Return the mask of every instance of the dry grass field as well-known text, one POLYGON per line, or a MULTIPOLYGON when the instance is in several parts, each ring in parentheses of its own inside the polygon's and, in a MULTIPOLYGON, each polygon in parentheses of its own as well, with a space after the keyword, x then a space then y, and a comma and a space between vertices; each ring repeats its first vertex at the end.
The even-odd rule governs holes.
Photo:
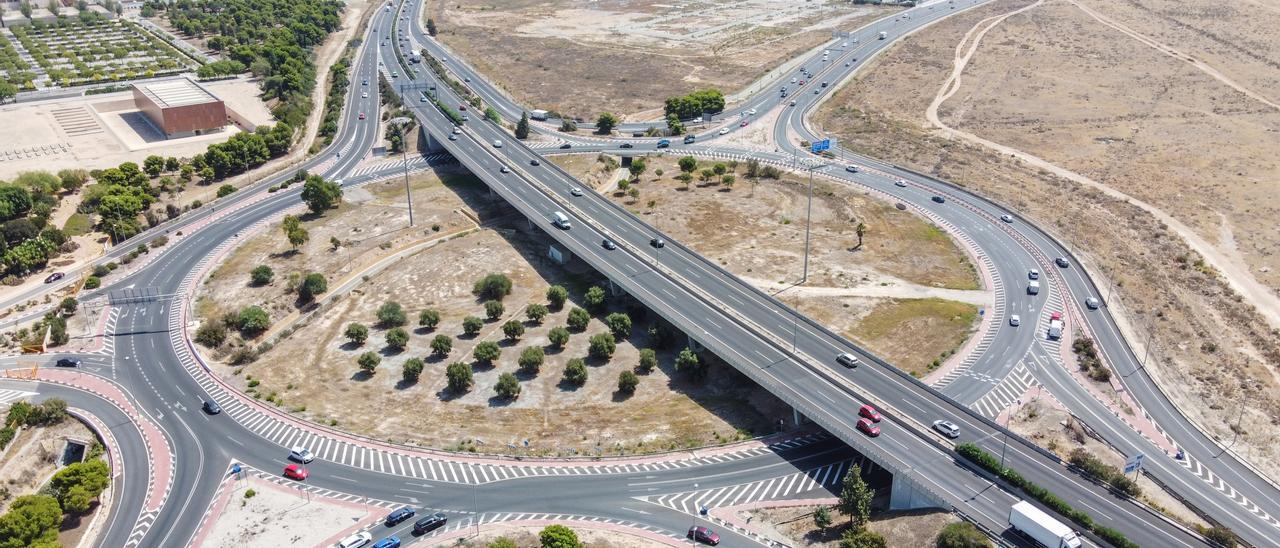
POLYGON ((971 140, 946 138, 926 117, 931 102, 952 70, 958 44, 985 20, 1033 4, 1027 0, 1002 0, 949 19, 908 38, 875 61, 876 65, 838 92, 814 120, 855 150, 957 182, 1018 210, 1069 243, 1104 284, 1115 282, 1112 310, 1123 318, 1128 336, 1142 354, 1150 331, 1153 350, 1148 370, 1173 398, 1214 434, 1230 439, 1238 412, 1243 414, 1237 451, 1275 477, 1280 477, 1280 444, 1273 425, 1280 420, 1280 337, 1250 300, 1230 288, 1227 278, 1253 277, 1273 291, 1280 286, 1276 184, 1279 174, 1274 151, 1280 148, 1280 112, 1275 107, 1275 83, 1280 77, 1280 44, 1273 39, 1280 17, 1274 1, 1237 6, 1205 1, 1133 0, 1122 2, 1047 0, 998 23, 983 36, 962 74, 959 88, 942 102, 937 117, 943 125, 1048 161, 1049 170, 971 140), (1189 247, 1179 226, 1213 246, 1212 253, 1231 258, 1220 272, 1189 247), (1085 176, 1092 184, 1054 174, 1057 167, 1085 176))

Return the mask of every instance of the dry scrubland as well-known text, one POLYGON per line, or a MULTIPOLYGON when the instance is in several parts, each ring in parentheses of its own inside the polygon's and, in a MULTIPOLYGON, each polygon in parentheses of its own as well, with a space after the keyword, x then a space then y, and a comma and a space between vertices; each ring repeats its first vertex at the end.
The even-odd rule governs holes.
MULTIPOLYGON (((824 530, 816 527, 813 516, 816 506, 797 506, 759 509, 739 512, 742 517, 751 519, 751 525, 767 537, 794 546, 833 548, 839 546, 841 533, 848 527, 848 516, 830 507, 833 526, 824 530)), ((959 520, 952 513, 933 510, 901 512, 873 513, 866 529, 883 535, 888 546, 899 547, 921 547, 934 545, 938 534, 943 527, 959 520)))
MULTIPOLYGON (((768 433, 778 417, 787 416, 782 405, 727 366, 713 365, 707 382, 696 382, 674 371, 674 359, 684 340, 658 351, 658 369, 640 376, 635 395, 617 394, 618 375, 638 364, 638 349, 653 346, 642 310, 628 310, 622 298, 609 300, 608 310, 595 314, 585 332, 573 332, 564 350, 549 345, 549 329, 565 325, 570 307, 581 306, 585 290, 598 280, 582 265, 567 270, 545 258, 547 242, 540 232, 528 234, 525 222, 495 202, 489 202, 472 178, 444 186, 430 176, 415 183, 415 218, 424 227, 441 224, 440 233, 392 231, 408 222, 399 182, 392 181, 347 194, 367 201, 328 212, 319 220, 303 222, 312 239, 294 255, 276 223, 235 251, 206 284, 199 306, 202 318, 219 318, 223 312, 263 302, 275 323, 294 311, 293 296, 286 293, 288 272, 315 270, 327 273, 333 290, 340 279, 414 241, 463 230, 463 235, 411 256, 359 286, 356 291, 317 315, 253 363, 242 367, 219 366, 221 371, 241 387, 310 419, 357 433, 400 442, 462 450, 510 452, 505 444, 530 439, 530 452, 544 454, 646 452, 734 440, 747 432, 768 433), (608 330, 600 320, 606 313, 630 311, 634 327, 609 361, 586 359, 589 379, 580 387, 562 381, 568 359, 587 358, 588 337, 608 330), (478 337, 465 336, 460 325, 464 316, 486 317, 482 301, 471 293, 473 282, 490 272, 504 273, 514 281, 514 291, 503 300, 505 312, 499 321, 487 321, 478 337), (509 319, 525 320, 525 305, 546 302, 545 292, 554 283, 570 289, 570 305, 552 313, 539 325, 529 322, 519 342, 505 341, 500 326, 509 319), (474 364, 474 387, 460 395, 448 391, 444 371, 449 362, 473 363, 472 349, 482 341, 498 341, 502 354, 493 366, 474 364), (376 327, 375 310, 387 300, 399 302, 409 315, 409 346, 399 353, 384 347, 386 329, 376 327), (523 386, 521 396, 512 403, 495 397, 494 385, 501 373, 515 373, 523 386), (547 359, 537 374, 518 373, 517 357, 527 347, 545 347, 547 359), (263 263, 274 265, 277 281, 262 287, 249 287, 249 269, 263 263), (402 383, 401 364, 413 357, 425 358, 426 366, 418 383, 402 383), (342 334, 349 321, 371 326, 368 340, 362 347, 349 344, 342 334), (453 338, 453 350, 445 360, 431 356, 430 341, 441 333, 453 338), (383 359, 373 375, 361 374, 355 359, 365 351, 378 352, 383 359), (433 330, 417 328, 418 311, 430 307, 441 312, 440 326, 433 330), (496 226, 477 231, 454 209, 476 208, 482 221, 496 226), (331 233, 355 240, 336 251, 328 250, 331 233), (424 417, 430 417, 431 428, 422 428, 424 417), (483 446, 463 442, 480 439, 483 446)), ((226 358, 237 345, 230 343, 213 354, 226 358)))
MULTIPOLYGON (((1063 0, 1053 0, 1009 19, 988 34, 964 74, 963 85, 939 110, 945 124, 1035 154, 1156 205, 1227 249, 1239 250, 1257 277, 1274 288, 1280 285, 1276 254, 1276 163, 1280 113, 1101 23, 1063 0)), ((1116 282, 1113 306, 1121 304, 1131 341, 1145 343, 1150 329, 1154 346, 1149 370, 1182 407, 1218 436, 1231 439, 1238 412, 1243 413, 1237 450, 1274 477, 1280 476, 1280 445, 1273 425, 1280 419, 1280 337, 1167 227, 1137 207, 980 148, 932 136, 923 113, 951 70, 955 46, 978 21, 1031 3, 1003 0, 947 20, 909 38, 878 60, 877 66, 839 92, 814 120, 858 151, 946 178, 1013 207, 1071 244, 1096 274, 1116 282)), ((1280 24, 1280 16, 1274 11, 1204 1, 1137 0, 1119 3, 1085 2, 1087 6, 1147 36, 1178 47, 1253 90, 1273 94, 1280 71, 1280 43, 1268 38, 1280 24)))
POLYGON ((573 116, 593 118, 603 110, 623 114, 660 108, 664 98, 711 86, 732 94, 782 63, 830 39, 834 29, 850 30, 900 8, 863 6, 828 0, 801 3, 778 0, 727 3, 606 0, 586 4, 564 0, 541 1, 523 0, 500 5, 443 1, 429 2, 426 15, 436 20, 440 40, 523 103, 573 116))
MULTIPOLYGON (((897 366, 923 375, 933 360, 963 344, 974 327, 978 311, 974 305, 937 298, 872 298, 865 295, 898 292, 926 296, 934 289, 976 290, 977 282, 971 262, 941 229, 864 193, 827 181, 815 181, 809 279, 803 288, 790 287, 802 277, 807 179, 789 173, 780 180, 763 179, 753 188, 742 164, 737 167, 737 180, 731 187, 694 182, 687 187, 673 177, 680 173, 675 155, 647 157, 636 198, 615 190, 606 193, 646 221, 739 276, 772 293, 788 287, 778 296, 803 312, 860 342, 897 366), (905 335, 925 329, 938 335, 923 341, 905 335), (867 228, 859 249, 856 228, 860 222, 867 228)), ((607 157, 568 155, 553 160, 587 182, 607 180, 607 157)), ((714 165, 715 161, 703 160, 698 169, 714 165)))

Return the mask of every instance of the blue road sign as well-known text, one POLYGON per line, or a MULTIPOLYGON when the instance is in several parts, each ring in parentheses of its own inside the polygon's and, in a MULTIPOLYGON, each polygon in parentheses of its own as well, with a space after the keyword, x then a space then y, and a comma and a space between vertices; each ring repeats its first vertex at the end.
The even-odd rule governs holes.
POLYGON ((811 148, 811 152, 818 153, 830 149, 830 139, 822 139, 824 140, 812 143, 811 148))

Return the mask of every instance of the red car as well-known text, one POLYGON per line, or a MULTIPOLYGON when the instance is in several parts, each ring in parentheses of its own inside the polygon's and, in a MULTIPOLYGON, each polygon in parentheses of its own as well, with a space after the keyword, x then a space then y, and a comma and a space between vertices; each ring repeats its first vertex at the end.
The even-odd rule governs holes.
POLYGON ((365 113, 361 112, 360 114, 359 112, 358 119, 361 120, 365 120, 366 118, 366 117, 365 113))
POLYGON ((705 527, 700 526, 690 527, 687 533, 687 538, 702 543, 714 546, 720 542, 720 538, 717 533, 705 527))
POLYGON ((468 110, 465 104, 460 104, 459 109, 462 111, 468 110))
POLYGON ((800 80, 798 83, 798 85, 802 86, 805 85, 806 81, 804 80, 800 80))
POLYGON ((1060 321, 1062 318, 1062 313, 1057 311, 1056 311, 1051 314, 1051 320, 1054 321, 1060 321))
POLYGON ((747 127, 748 125, 748 121, 745 120, 740 123, 740 127, 747 127))
POLYGON ((862 405, 859 409, 859 415, 876 423, 881 422, 882 417, 875 408, 869 405, 862 405))
POLYGON ((307 469, 298 464, 289 464, 284 468, 283 475, 287 478, 302 481, 308 477, 308 473, 307 469))
POLYGON ((871 437, 877 437, 880 433, 880 428, 873 423, 870 419, 864 418, 859 420, 856 427, 865 434, 871 437))

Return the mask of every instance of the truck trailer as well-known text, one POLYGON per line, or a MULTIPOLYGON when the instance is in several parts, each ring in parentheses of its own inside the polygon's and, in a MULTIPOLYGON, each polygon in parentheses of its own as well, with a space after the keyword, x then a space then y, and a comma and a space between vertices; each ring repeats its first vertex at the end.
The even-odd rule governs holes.
POLYGON ((548 114, 549 114, 547 110, 536 109, 530 111, 529 114, 530 118, 534 120, 540 120, 544 121, 548 119, 548 114))
POLYGON ((1049 548, 1079 548, 1082 544, 1078 534, 1069 527, 1026 501, 1020 501, 1011 508, 1009 519, 1011 527, 1040 544, 1049 548))

